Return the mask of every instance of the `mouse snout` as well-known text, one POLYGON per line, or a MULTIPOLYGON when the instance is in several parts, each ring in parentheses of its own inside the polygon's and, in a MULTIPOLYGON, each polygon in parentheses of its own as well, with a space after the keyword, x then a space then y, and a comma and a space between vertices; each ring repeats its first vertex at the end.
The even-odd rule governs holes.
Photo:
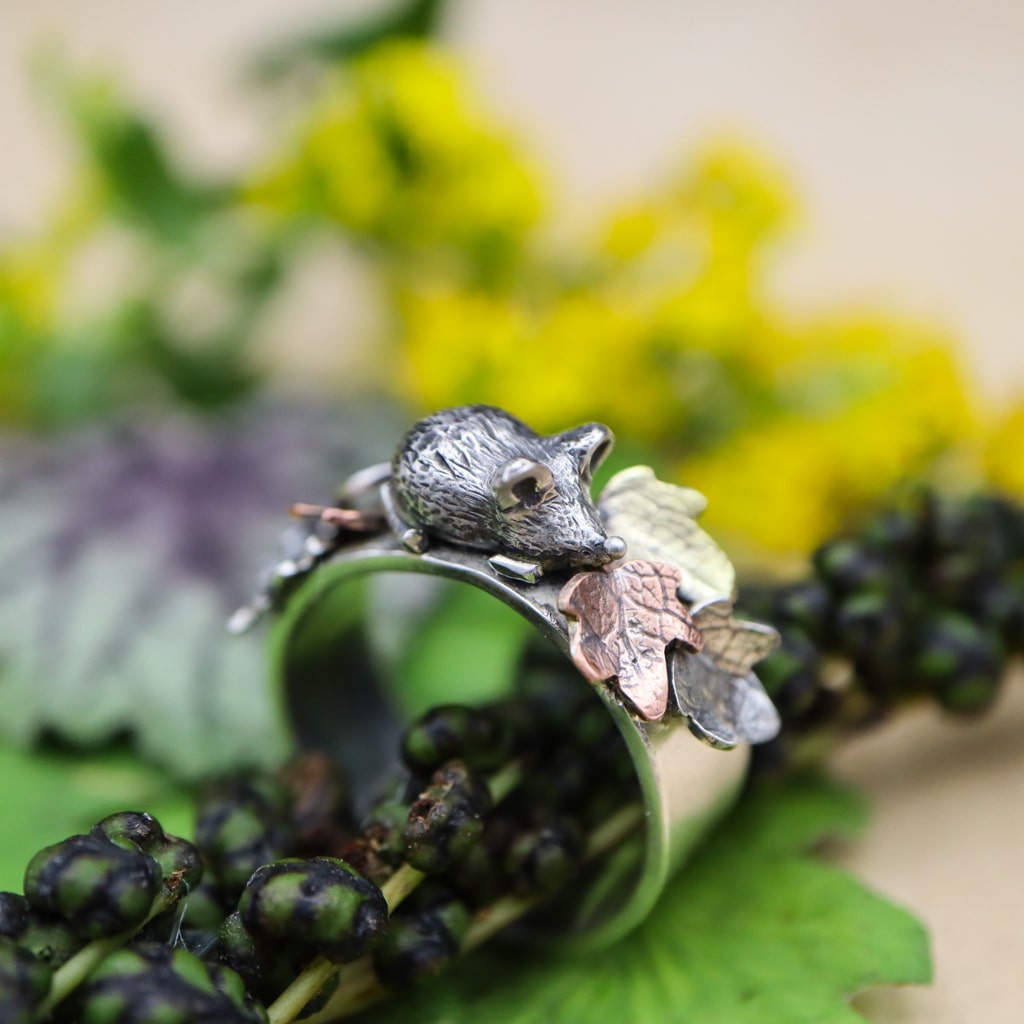
POLYGON ((627 545, 625 541, 622 537, 613 535, 606 538, 603 543, 603 550, 609 561, 614 561, 623 557, 626 553, 627 549, 627 545))

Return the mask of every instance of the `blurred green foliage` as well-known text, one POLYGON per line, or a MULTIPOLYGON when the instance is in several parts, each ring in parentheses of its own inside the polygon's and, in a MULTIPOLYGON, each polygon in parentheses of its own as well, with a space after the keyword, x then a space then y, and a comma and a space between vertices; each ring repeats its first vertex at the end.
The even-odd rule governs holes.
POLYGON ((300 72, 307 68, 348 61, 383 43, 397 39, 427 39, 440 32, 448 2, 444 0, 402 0, 396 4, 388 4, 382 12, 371 14, 356 22, 346 17, 341 23, 323 28, 270 49, 254 61, 252 72, 256 79, 274 81, 284 76, 300 72))

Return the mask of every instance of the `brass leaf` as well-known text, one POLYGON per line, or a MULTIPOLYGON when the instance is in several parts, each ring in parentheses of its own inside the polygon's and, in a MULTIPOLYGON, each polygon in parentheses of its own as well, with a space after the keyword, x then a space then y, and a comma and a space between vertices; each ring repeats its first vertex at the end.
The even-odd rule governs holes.
POLYGON ((650 467, 636 466, 616 474, 603 489, 598 504, 598 509, 609 535, 620 535, 626 540, 630 558, 666 563, 677 567, 681 573, 681 596, 692 605, 722 597, 731 598, 735 587, 735 572, 728 557, 709 535, 697 525, 696 518, 706 507, 707 501, 699 491, 659 481, 650 467))
POLYGON ((779 635, 776 630, 769 626, 733 618, 733 606, 731 600, 719 599, 702 604, 692 610, 693 621, 700 629, 704 637, 706 652, 717 666, 737 676, 745 675, 759 661, 769 654, 779 644, 779 635))

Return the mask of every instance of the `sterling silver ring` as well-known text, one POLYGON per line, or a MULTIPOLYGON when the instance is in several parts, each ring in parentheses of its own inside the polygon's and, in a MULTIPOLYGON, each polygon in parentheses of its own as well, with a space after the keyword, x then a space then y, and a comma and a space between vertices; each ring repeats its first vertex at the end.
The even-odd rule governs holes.
POLYGON ((660 481, 649 467, 635 466, 613 476, 593 503, 590 493, 591 476, 613 446, 610 429, 595 423, 545 437, 501 409, 477 405, 444 410, 415 424, 399 445, 392 461, 357 473, 342 486, 335 506, 295 505, 299 521, 285 556, 272 564, 255 599, 233 617, 230 628, 239 633, 271 611, 272 673, 290 700, 293 718, 312 718, 320 733, 333 731, 358 760, 383 760, 372 719, 380 697, 365 681, 329 698, 340 721, 332 722, 322 696, 304 701, 310 636, 334 628, 353 578, 388 573, 426 574, 473 586, 511 607, 568 659, 612 715, 633 760, 646 815, 642 863, 612 898, 580 905, 570 929, 594 942, 609 942, 635 927, 651 910, 670 876, 713 821, 729 806, 744 778, 750 745, 773 739, 779 728, 778 714, 751 668, 778 643, 774 629, 733 617, 735 574, 727 556, 695 522, 707 503, 699 492, 660 481))

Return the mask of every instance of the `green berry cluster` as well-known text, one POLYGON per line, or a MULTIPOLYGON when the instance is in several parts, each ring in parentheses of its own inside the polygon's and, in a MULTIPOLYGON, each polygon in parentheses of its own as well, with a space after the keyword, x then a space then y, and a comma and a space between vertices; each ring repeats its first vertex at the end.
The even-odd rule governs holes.
MULTIPOLYGON (((411 724, 400 739, 400 763, 381 781, 370 804, 358 812, 344 775, 326 755, 306 754, 273 775, 213 779, 197 795, 194 844, 166 834, 154 817, 136 811, 110 815, 90 830, 39 851, 26 866, 23 894, 0 892, 0 1021, 65 1024, 134 1024, 139 1021, 257 1023, 299 976, 361 959, 379 987, 402 992, 435 978, 460 952, 475 920, 500 898, 522 899, 524 908, 563 887, 584 858, 586 833, 616 808, 639 800, 630 758, 610 716, 595 695, 552 655, 534 655, 516 695, 484 707, 441 705, 411 724)), ((303 1015, 323 1006, 338 978, 327 980, 300 1008, 303 1015)))
POLYGON ((780 740, 756 751, 765 766, 785 764, 809 735, 860 728, 913 698, 930 698, 952 713, 975 713, 994 702, 1009 658, 1024 649, 1024 508, 996 496, 944 497, 924 493, 905 509, 877 516, 855 536, 828 542, 813 554, 813 575, 804 581, 782 585, 747 587, 740 596, 744 613, 772 623, 781 631, 783 645, 756 668, 786 723, 780 740))
POLYGON ((140 1024, 157 1019, 168 1024, 202 1021, 250 1024, 266 1020, 263 1010, 250 1000, 238 975, 206 964, 185 950, 144 942, 148 930, 167 931, 175 914, 204 874, 199 852, 191 843, 166 834, 153 816, 136 812, 122 812, 103 819, 87 834, 75 835, 35 853, 25 870, 24 895, 0 892, 0 1020, 14 1022, 42 1020, 88 1024, 140 1024), (63 968, 92 949, 110 951, 76 992, 67 986, 63 968), (116 947, 129 939, 137 940, 131 951, 116 947))
MULTIPOLYGON (((525 675, 517 696, 485 707, 447 705, 434 708, 405 729, 400 746, 401 764, 379 785, 378 794, 360 816, 351 805, 343 779, 316 754, 286 769, 276 788, 265 780, 219 782, 204 793, 197 820, 197 840, 208 866, 203 913, 218 905, 223 914, 212 955, 242 976, 252 994, 270 1003, 292 977, 317 957, 339 964, 369 955, 379 984, 399 992, 435 977, 459 952, 472 918, 499 897, 515 895, 530 899, 553 893, 568 880, 584 853, 584 834, 611 808, 639 799, 630 758, 613 722, 596 697, 560 667, 540 661, 525 675), (390 911, 383 895, 401 871, 422 882, 408 899, 390 911), (503 771, 512 782, 497 800, 492 789, 503 771), (262 856, 267 859, 237 888, 243 869, 262 856)), ((188 911, 185 932, 199 940, 206 925, 188 911)))
POLYGON ((213 1024, 267 1024, 266 1012, 247 993, 240 977, 226 968, 206 963, 184 949, 156 943, 140 942, 112 953, 92 974, 71 1002, 77 1011, 77 1024, 213 1024))

